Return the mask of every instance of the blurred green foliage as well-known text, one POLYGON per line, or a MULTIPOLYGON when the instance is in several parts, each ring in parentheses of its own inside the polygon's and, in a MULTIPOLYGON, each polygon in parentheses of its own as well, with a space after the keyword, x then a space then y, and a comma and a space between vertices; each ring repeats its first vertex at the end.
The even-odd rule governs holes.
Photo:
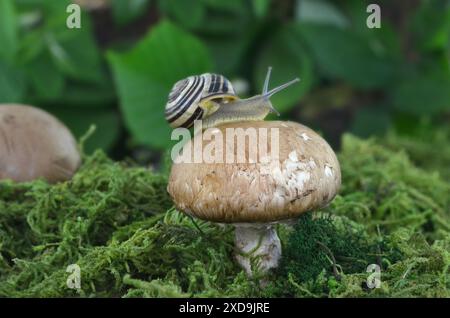
POLYGON ((267 66, 274 66, 272 87, 297 76, 302 80, 300 84, 273 97, 273 102, 284 118, 302 121, 337 135, 348 129, 360 136, 381 135, 391 129, 407 134, 414 132, 417 122, 424 118, 436 125, 445 124, 450 108, 450 5, 448 0, 429 0, 405 2, 378 1, 381 8, 381 28, 368 29, 366 22, 368 1, 308 0, 273 1, 269 0, 108 0, 105 8, 82 13, 82 29, 68 29, 66 25, 68 0, 1 0, 0 8, 0 103, 29 103, 46 109, 58 116, 80 137, 93 122, 98 128, 87 149, 120 147, 126 156, 130 147, 143 145, 156 150, 166 149, 170 144, 170 130, 164 119, 163 110, 168 93, 174 82, 186 76, 206 72, 219 72, 232 80, 244 79, 250 88, 242 97, 260 92, 267 66), (337 109, 341 112, 343 127, 335 127, 322 119, 322 115, 337 109), (314 110, 308 109, 311 100, 320 100, 320 106, 313 102, 314 110), (311 119, 304 114, 315 114, 311 119))
POLYGON ((45 108, 59 117, 79 136, 86 132, 91 123, 97 124, 100 131, 109 132, 96 134, 93 140, 95 146, 110 147, 117 137, 120 119, 114 108, 116 96, 113 84, 104 61, 103 54, 96 44, 89 17, 82 15, 83 28, 79 29, 67 29, 66 24, 67 15, 66 10, 69 1, 21 0, 5 0, 0 3, 0 20, 2 24, 0 28, 0 38, 6 39, 7 45, 0 45, 0 103, 27 103, 45 108))
POLYGON ((170 140, 170 128, 164 118, 163 108, 167 100, 168 92, 176 81, 189 75, 207 72, 212 68, 212 62, 205 46, 195 38, 166 21, 153 28, 151 35, 143 40, 130 52, 120 55, 111 53, 109 57, 114 72, 125 120, 128 126, 139 143, 148 143, 153 146, 163 148, 170 140), (156 105, 160 106, 158 110, 156 105))

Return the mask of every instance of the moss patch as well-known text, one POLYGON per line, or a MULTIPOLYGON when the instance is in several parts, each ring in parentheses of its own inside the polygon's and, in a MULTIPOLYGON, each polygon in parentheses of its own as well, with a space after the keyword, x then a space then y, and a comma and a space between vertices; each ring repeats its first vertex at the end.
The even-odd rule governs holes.
POLYGON ((0 296, 27 297, 93 296, 98 297, 207 297, 230 296, 307 297, 450 296, 450 186, 439 174, 417 167, 408 157, 408 153, 397 150, 392 143, 386 147, 373 140, 362 141, 349 135, 344 137, 342 150, 339 157, 342 166, 343 186, 339 195, 327 209, 303 216, 293 228, 278 226, 285 254, 280 268, 270 276, 263 289, 256 280, 248 279, 232 259, 233 245, 232 228, 191 219, 173 209, 166 191, 167 177, 144 168, 113 162, 100 152, 86 158, 82 167, 72 181, 56 185, 49 185, 42 181, 19 184, 0 182, 0 296), (81 290, 67 288, 67 267, 75 263, 81 268, 81 290), (381 267, 381 287, 372 289, 365 283, 370 274, 366 270, 370 263, 381 267))

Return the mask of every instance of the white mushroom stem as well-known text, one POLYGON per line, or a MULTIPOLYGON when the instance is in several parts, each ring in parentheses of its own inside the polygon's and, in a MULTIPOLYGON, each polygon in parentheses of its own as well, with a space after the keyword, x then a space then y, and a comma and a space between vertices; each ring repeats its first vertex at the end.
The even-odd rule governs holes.
POLYGON ((252 276, 257 269, 260 273, 265 273, 271 269, 277 267, 281 256, 281 244, 276 231, 272 224, 235 224, 235 244, 236 250, 235 257, 237 261, 244 269, 249 276, 252 276))

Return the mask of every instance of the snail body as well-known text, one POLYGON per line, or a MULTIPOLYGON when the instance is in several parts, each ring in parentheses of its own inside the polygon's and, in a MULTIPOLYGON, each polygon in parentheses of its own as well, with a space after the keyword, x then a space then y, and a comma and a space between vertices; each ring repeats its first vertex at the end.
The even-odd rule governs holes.
POLYGON ((221 75, 205 73, 199 76, 191 76, 176 83, 169 94, 169 100, 166 106, 166 118, 172 128, 183 127, 188 128, 192 126, 195 120, 202 120, 202 125, 204 129, 217 126, 225 123, 243 121, 253 121, 262 120, 270 113, 278 113, 270 102, 270 97, 289 86, 299 81, 298 77, 269 91, 268 89, 271 72, 271 67, 269 67, 264 84, 262 93, 246 99, 240 99, 235 93, 230 81, 221 75))

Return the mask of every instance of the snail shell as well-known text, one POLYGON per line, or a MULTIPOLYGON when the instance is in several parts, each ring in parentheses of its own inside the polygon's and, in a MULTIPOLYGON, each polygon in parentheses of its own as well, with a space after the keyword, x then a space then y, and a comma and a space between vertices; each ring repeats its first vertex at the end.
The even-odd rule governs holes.
POLYGON ((192 126, 195 120, 200 120, 208 116, 217 111, 221 104, 239 99, 234 90, 231 83, 228 79, 221 75, 209 73, 199 75, 191 76, 177 82, 170 91, 168 101, 165 108, 165 117, 171 127, 175 128, 180 127, 188 128, 192 126))

